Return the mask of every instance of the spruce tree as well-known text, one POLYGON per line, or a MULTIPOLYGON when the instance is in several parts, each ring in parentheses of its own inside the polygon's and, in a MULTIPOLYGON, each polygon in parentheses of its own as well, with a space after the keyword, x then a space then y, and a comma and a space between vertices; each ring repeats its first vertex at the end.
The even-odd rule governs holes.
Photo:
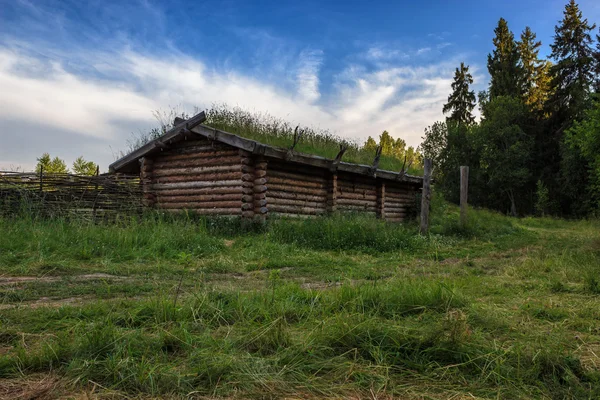
POLYGON ((451 113, 447 120, 452 121, 465 125, 470 125, 474 123, 475 119, 471 112, 475 106, 475 95, 474 91, 469 90, 473 80, 472 76, 469 72, 469 67, 464 64, 464 62, 461 62, 460 68, 456 68, 455 73, 454 80, 452 84, 452 88, 453 92, 448 96, 448 103, 444 105, 443 110, 444 114, 451 113))
POLYGON ((570 0, 565 9, 563 18, 555 29, 554 43, 550 46, 552 50, 551 57, 556 62, 551 70, 554 92, 551 103, 552 111, 556 113, 561 122, 558 127, 560 132, 567 128, 573 120, 578 120, 590 104, 590 94, 594 81, 594 56, 591 33, 595 28, 595 24, 590 25, 584 18, 575 0, 570 0))
POLYGON ((539 59, 539 52, 542 42, 536 40, 536 34, 528 27, 522 32, 519 43, 517 41, 517 47, 521 65, 523 77, 523 99, 525 104, 533 111, 541 111, 547 99, 550 90, 549 83, 549 65, 546 61, 539 59))
POLYGON ((494 32, 495 34, 493 41, 495 48, 492 54, 488 54, 488 60, 487 64, 489 73, 491 77, 489 94, 491 101, 499 96, 521 97, 523 90, 523 71, 519 63, 519 52, 513 34, 509 29, 507 21, 501 17, 494 32))
POLYGON ((596 37, 596 51, 594 55, 595 57, 595 70, 596 74, 595 91, 598 94, 600 94, 600 32, 596 37))

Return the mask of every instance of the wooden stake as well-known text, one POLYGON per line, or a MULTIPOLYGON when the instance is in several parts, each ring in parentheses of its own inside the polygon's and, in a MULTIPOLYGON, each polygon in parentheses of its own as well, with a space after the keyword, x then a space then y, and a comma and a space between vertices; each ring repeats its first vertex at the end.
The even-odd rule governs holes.
POLYGON ((429 229, 429 213, 431 194, 431 185, 430 187, 432 164, 432 159, 424 159, 424 170, 423 185, 421 205, 421 215, 420 234, 426 234, 429 229))
POLYGON ((467 220, 468 196, 469 166, 461 166, 460 169, 460 223, 463 228, 466 226, 467 220))
POLYGON ((378 182, 377 191, 376 201, 377 203, 377 217, 384 220, 386 219, 385 205, 386 199, 385 200, 386 195, 385 194, 385 182, 381 181, 378 182))

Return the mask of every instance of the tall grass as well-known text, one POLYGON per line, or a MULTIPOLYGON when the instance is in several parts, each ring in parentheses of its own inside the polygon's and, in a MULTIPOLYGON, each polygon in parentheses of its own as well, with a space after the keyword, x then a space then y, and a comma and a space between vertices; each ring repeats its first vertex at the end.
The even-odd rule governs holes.
MULTIPOLYGON (((208 111, 206 124, 218 129, 274 146, 286 148, 293 144, 295 126, 291 123, 266 113, 251 112, 240 108, 217 104, 212 106, 208 111)), ((321 156, 332 159, 336 157, 340 149, 340 144, 346 144, 348 148, 343 157, 343 161, 367 165, 372 165, 375 156, 374 151, 365 150, 361 144, 340 137, 324 129, 301 127, 304 132, 301 141, 296 145, 295 151, 321 156)), ((379 164, 379 168, 394 171, 400 171, 404 164, 404 160, 382 154, 379 164)), ((412 165, 408 172, 412 174, 422 174, 422 167, 418 165, 412 165)))
MULTIPOLYGON (((597 374, 583 370, 577 359, 570 354, 564 341, 544 341, 520 346, 498 347, 484 330, 470 301, 456 289, 434 282, 394 280, 378 286, 366 285, 348 286, 324 292, 306 290, 294 285, 282 284, 272 294, 265 291, 200 292, 177 307, 168 296, 110 307, 106 305, 89 305, 80 310, 68 307, 50 313, 44 310, 30 311, 28 318, 43 326, 73 319, 77 323, 65 325, 34 345, 8 335, 16 350, 0 357, 0 377, 11 377, 17 374, 53 370, 66 374, 81 383, 92 382, 114 390, 154 395, 189 394, 229 396, 240 392, 252 397, 275 392, 282 396, 305 391, 314 395, 340 395, 351 392, 366 393, 370 390, 388 388, 391 394, 405 382, 418 376, 444 385, 459 379, 473 387, 481 386, 480 395, 492 394, 484 388, 501 386, 509 398, 525 398, 550 388, 559 394, 599 395, 599 391, 586 383, 599 383, 597 374)), ((15 312, 8 312, 3 319, 9 322, 21 317, 15 312)))

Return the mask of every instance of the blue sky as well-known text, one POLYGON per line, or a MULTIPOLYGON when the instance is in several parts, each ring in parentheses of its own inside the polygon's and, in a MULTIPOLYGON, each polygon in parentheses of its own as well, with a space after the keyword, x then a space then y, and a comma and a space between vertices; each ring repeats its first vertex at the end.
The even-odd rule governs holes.
MULTIPOLYGON (((454 69, 462 60, 471 66, 477 91, 487 87, 486 55, 492 50, 493 30, 500 16, 506 18, 516 35, 528 24, 543 42, 542 53, 547 54, 555 26, 567 0, 477 1, 254 1, 80 1, 0 0, 0 162, 0 169, 32 168, 38 155, 46 151, 72 162, 79 154, 100 164, 104 171, 116 153, 125 148, 128 136, 156 125, 151 111, 173 107, 189 111, 222 102, 283 117, 293 122, 329 129, 341 136, 362 141, 369 135, 375 136, 385 129, 416 147, 426 126, 443 118, 441 108, 448 95, 454 69)), ((588 20, 600 23, 600 1, 580 0, 579 4, 588 20)))

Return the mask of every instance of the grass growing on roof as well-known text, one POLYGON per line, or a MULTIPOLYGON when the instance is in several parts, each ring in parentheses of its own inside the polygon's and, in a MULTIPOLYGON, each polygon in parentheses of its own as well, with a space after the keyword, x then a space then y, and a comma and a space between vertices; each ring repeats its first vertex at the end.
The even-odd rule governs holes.
MULTIPOLYGON (((264 113, 250 112, 237 107, 231 108, 225 105, 213 105, 207 112, 207 119, 205 123, 209 126, 270 145, 288 149, 293 143, 295 126, 289 122, 264 113)), ((335 158, 340 149, 340 144, 345 143, 348 147, 342 160, 346 162, 368 165, 372 164, 375 156, 374 151, 365 150, 359 143, 346 140, 324 129, 302 127, 304 134, 294 150, 299 152, 316 155, 331 159, 335 158)), ((390 155, 382 155, 379 164, 379 168, 396 172, 400 171, 404 165, 404 161, 390 155)), ((422 175, 422 165, 412 165, 408 170, 408 174, 422 175)))

